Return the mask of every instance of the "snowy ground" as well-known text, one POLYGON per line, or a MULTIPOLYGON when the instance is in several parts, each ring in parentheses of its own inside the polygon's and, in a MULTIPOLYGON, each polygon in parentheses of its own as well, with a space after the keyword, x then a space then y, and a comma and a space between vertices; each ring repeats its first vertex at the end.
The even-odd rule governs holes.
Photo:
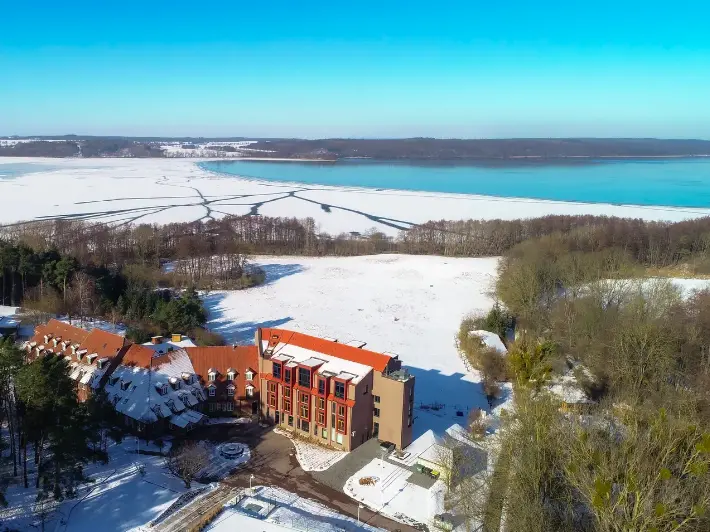
POLYGON ((438 513, 443 513, 443 492, 444 486, 442 481, 437 481, 430 490, 406 481, 413 472, 405 467, 401 467, 377 458, 359 471, 348 480, 344 489, 345 493, 372 509, 397 521, 413 525, 417 523, 427 524, 438 513), (361 485, 358 481, 362 478, 367 478, 375 480, 375 485, 361 485))
POLYGON ((224 478, 236 469, 246 463, 250 458, 250 450, 247 445, 239 443, 216 445, 206 442, 200 442, 210 452, 210 457, 209 464, 195 476, 201 480, 206 479, 213 481, 224 478), (237 457, 233 458, 226 457, 222 451, 226 445, 237 447, 241 450, 241 455, 237 457))
POLYGON ((440 432, 465 418, 457 416, 457 411, 466 416, 471 407, 488 408, 477 374, 467 371, 454 345, 454 337, 462 318, 469 313, 487 311, 494 302, 489 294, 498 262, 496 258, 463 259, 428 256, 382 255, 344 258, 259 257, 255 259, 267 273, 265 285, 236 292, 212 292, 203 297, 209 312, 208 328, 224 335, 228 342, 252 343, 255 329, 260 326, 288 328, 311 334, 336 338, 343 342, 356 339, 367 343, 366 348, 378 351, 397 353, 415 378, 415 438, 430 429, 440 432), (434 403, 442 405, 437 411, 420 408, 434 403))
POLYGON ((297 459, 301 467, 305 471, 324 471, 346 456, 346 452, 314 444, 301 439, 293 438, 289 431, 278 429, 274 431, 291 439, 295 449, 297 459))
MULTIPOLYGON (((119 445, 114 445, 109 449, 110 459, 109 464, 89 464, 84 472, 96 482, 82 485, 77 498, 62 502, 48 519, 45 529, 60 532, 93 532, 97 530, 124 531, 138 528, 156 517, 186 491, 182 482, 163 468, 164 457, 135 454, 136 444, 134 438, 129 438, 119 445), (140 473, 139 464, 145 473, 140 473)), ((23 530, 33 530, 32 523, 39 522, 33 514, 33 504, 36 493, 35 488, 24 489, 16 485, 11 485, 6 494, 9 505, 0 511, 0 523, 12 529, 23 530)), ((142 450, 159 450, 153 446, 148 446, 141 440, 140 445, 142 450)))
POLYGON ((255 181, 213 174, 199 168, 193 159, 53 159, 0 157, 0 174, 3 164, 41 164, 51 169, 0 180, 0 196, 5 200, 0 215, 0 224, 32 219, 77 219, 120 222, 159 222, 191 221, 232 214, 246 214, 252 212, 270 216, 313 217, 322 230, 333 234, 352 231, 364 232, 373 227, 390 234, 424 221, 446 219, 515 219, 556 214, 595 214, 661 220, 678 220, 710 215, 710 209, 698 209, 570 203, 540 200, 408 191, 336 187, 255 181), (32 210, 26 208, 28 196, 32 198, 32 210))
POLYGON ((279 532, 285 529, 314 532, 344 532, 365 531, 374 532, 382 530, 359 522, 356 519, 340 514, 320 504, 277 487, 255 487, 253 496, 246 496, 236 505, 228 506, 206 530, 214 532, 224 532, 238 530, 246 530, 279 532))

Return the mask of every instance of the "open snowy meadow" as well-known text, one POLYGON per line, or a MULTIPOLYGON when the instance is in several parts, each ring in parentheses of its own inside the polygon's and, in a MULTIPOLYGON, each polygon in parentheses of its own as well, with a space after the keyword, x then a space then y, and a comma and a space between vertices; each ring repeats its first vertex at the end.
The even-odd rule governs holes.
POLYGON ((203 296, 209 312, 209 328, 224 335, 228 342, 251 343, 256 327, 281 327, 319 336, 333 337, 342 342, 358 340, 366 343, 366 349, 397 354, 416 379, 415 398, 417 409, 415 420, 415 438, 430 428, 441 432, 458 420, 457 411, 465 414, 471 407, 488 407, 476 374, 467 371, 454 345, 454 336, 463 317, 470 313, 487 311, 493 303, 491 292, 498 258, 451 258, 432 256, 380 255, 376 256, 311 258, 297 257, 258 257, 254 259, 266 272, 266 284, 243 291, 212 292, 203 296), (425 408, 436 403, 445 405, 437 411, 425 408))
POLYGON ((219 218, 227 214, 243 215, 248 214, 305 218, 312 217, 323 231, 333 234, 352 231, 363 232, 373 228, 391 235, 417 224, 431 220, 486 219, 516 219, 558 214, 588 214, 643 218, 651 220, 677 220, 710 215, 710 209, 700 209, 572 203, 529 199, 347 187, 334 187, 270 182, 244 179, 211 173, 198 167, 195 159, 72 159, 0 158, 0 196, 4 201, 0 216, 0 225, 29 220, 70 219, 118 223, 145 222, 165 223, 219 218))

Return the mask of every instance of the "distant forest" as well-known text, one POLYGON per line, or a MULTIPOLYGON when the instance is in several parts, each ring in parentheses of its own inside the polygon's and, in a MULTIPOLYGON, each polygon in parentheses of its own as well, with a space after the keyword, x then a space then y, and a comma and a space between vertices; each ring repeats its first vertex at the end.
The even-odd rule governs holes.
MULTIPOLYGON (((293 139, 261 139, 244 150, 244 154, 267 158, 283 158, 337 160, 345 158, 365 158, 379 160, 445 161, 508 161, 520 159, 565 160, 568 164, 577 158, 614 157, 669 157, 710 155, 710 141, 700 140, 628 139, 450 139, 412 138, 408 139, 325 139, 315 140, 293 139)), ((248 140, 243 138, 225 138, 91 137, 70 135, 62 137, 32 137, 33 141, 0 147, 0 156, 47 157, 165 157, 166 153, 159 147, 166 142, 178 142, 191 146, 220 141, 229 142, 248 140)), ((231 147, 222 151, 236 151, 231 147)))

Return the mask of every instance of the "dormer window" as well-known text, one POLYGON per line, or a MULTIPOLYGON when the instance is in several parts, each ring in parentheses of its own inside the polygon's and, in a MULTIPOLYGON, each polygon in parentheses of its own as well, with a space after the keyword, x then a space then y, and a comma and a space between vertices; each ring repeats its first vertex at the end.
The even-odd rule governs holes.
POLYGON ((170 377, 169 380, 169 382, 172 388, 175 390, 179 389, 179 380, 175 377, 170 377))
POLYGON ((208 370, 208 381, 213 382, 216 380, 217 372, 217 370, 212 368, 208 370))
POLYGON ((192 382, 192 374, 185 372, 184 371, 181 375, 182 379, 188 384, 191 384, 192 382))
POLYGON ((303 387, 310 388, 311 386, 311 371, 308 369, 298 367, 298 384, 303 387))
MULTIPOLYGON (((254 372, 250 369, 246 371, 245 376, 247 381, 251 381, 253 380, 254 372)), ((287 375, 290 373, 287 369, 287 375)))
POLYGON ((130 385, 131 381, 123 381, 122 379, 121 384, 121 390, 124 391, 128 390, 128 389, 130 385))
POLYGON ((214 385, 210 385, 209 387, 208 385, 208 394, 210 397, 214 397, 216 394, 216 388, 214 385))
POLYGON ((44 335, 43 340, 44 340, 44 344, 47 344, 48 343, 50 338, 52 337, 48 335, 44 335))
POLYGON ((246 393, 247 397, 253 397, 254 393, 254 387, 250 385, 247 385, 246 388, 246 393))
POLYGON ((87 362, 88 364, 92 364, 95 359, 98 358, 98 354, 94 353, 87 356, 87 362))
POLYGON ((230 368, 227 372, 227 379, 231 381, 232 381, 235 379, 236 373, 234 369, 230 368))
POLYGON ((233 397, 235 394, 235 386, 233 385, 229 385, 227 388, 227 395, 231 397, 233 397))
POLYGON ((168 392, 168 386, 167 384, 163 384, 162 389, 161 395, 166 395, 168 392))
POLYGON ((111 376, 109 379, 109 383, 112 387, 113 386, 118 382, 119 378, 120 377, 115 376, 111 376))
POLYGON ((97 365, 98 369, 103 369, 105 365, 108 361, 109 359, 105 357, 103 358, 102 358, 97 361, 97 365))

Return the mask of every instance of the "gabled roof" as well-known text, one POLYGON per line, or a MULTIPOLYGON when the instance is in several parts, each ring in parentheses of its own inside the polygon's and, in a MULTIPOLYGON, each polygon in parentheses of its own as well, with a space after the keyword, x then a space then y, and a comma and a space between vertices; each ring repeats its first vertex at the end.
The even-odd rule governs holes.
POLYGON ((36 341, 39 345, 44 343, 44 336, 50 334, 54 337, 60 337, 64 340, 70 340, 72 344, 82 343, 90 333, 82 328, 73 326, 55 319, 51 319, 48 323, 36 327, 34 336, 30 341, 36 341))
POLYGON ((262 341, 268 341, 269 347, 274 347, 281 343, 295 346, 371 367, 377 371, 384 372, 392 357, 387 355, 332 341, 292 331, 272 328, 261 328, 262 341))
POLYGON ((258 366, 258 350, 256 346, 216 346, 214 347, 190 347, 184 348, 190 359, 196 373, 204 378, 207 376, 210 369, 216 369, 220 380, 226 375, 228 369, 234 369, 238 375, 244 375, 248 369, 258 366))
POLYGON ((147 369, 151 367, 151 361, 154 357, 155 353, 153 350, 138 344, 132 344, 128 349, 122 361, 122 365, 127 366, 132 366, 145 368, 147 369))

